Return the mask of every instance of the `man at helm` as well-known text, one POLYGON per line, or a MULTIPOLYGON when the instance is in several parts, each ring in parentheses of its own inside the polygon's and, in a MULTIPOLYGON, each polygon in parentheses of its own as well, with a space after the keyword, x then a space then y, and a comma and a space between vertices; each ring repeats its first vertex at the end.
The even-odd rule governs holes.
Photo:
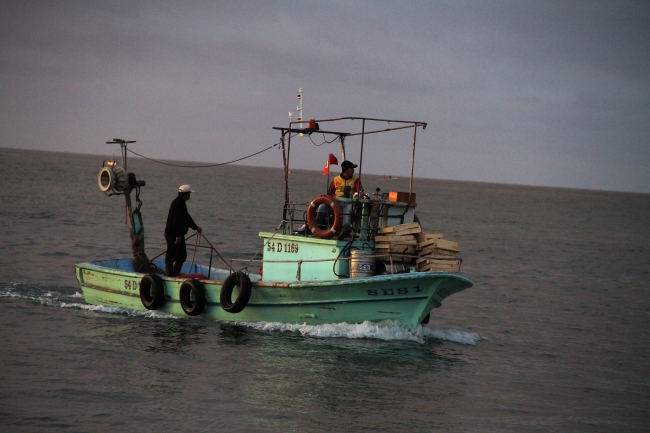
MULTIPOLYGON (((341 163, 341 174, 335 177, 332 181, 327 194, 337 198, 341 197, 352 198, 354 194, 362 192, 360 181, 358 177, 354 175, 354 169, 358 166, 350 161, 346 160, 341 163)), ((350 227, 352 222, 352 205, 348 203, 343 205, 342 204, 343 216, 343 227, 350 227)), ((318 211, 323 214, 319 219, 323 218, 326 211, 326 205, 321 205, 318 211)))
POLYGON ((185 235, 190 227, 199 233, 203 233, 201 227, 198 227, 189 214, 187 208, 186 203, 190 198, 191 193, 194 192, 189 185, 181 185, 178 190, 178 196, 173 200, 169 209, 165 230, 165 237, 167 245, 167 249, 165 257, 165 266, 167 276, 171 277, 179 275, 183 264, 187 257, 185 241, 185 235))
POLYGON ((337 197, 344 197, 351 198, 354 193, 358 193, 360 190, 360 183, 359 178, 354 175, 354 169, 358 166, 347 160, 346 160, 341 163, 342 173, 334 178, 331 183, 329 189, 328 194, 337 197))

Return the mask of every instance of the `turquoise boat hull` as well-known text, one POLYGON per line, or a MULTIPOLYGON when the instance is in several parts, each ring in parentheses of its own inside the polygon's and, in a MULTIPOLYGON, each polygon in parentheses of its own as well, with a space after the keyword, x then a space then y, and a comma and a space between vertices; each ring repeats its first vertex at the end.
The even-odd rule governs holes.
MULTIPOLYGON (((471 280, 463 275, 444 272, 421 272, 330 280, 285 282, 253 281, 251 297, 243 311, 235 314, 224 311, 219 303, 221 287, 228 272, 186 263, 181 272, 208 275, 208 270, 213 279, 202 280, 206 293, 207 305, 200 317, 221 321, 272 322, 315 325, 334 323, 360 323, 365 321, 398 320, 415 327, 435 308, 439 307, 445 298, 472 286, 471 280)), ((111 306, 137 310, 146 310, 140 299, 139 289, 141 280, 146 274, 134 272, 131 258, 75 264, 76 275, 87 304, 111 306)), ((166 301, 158 311, 177 316, 186 316, 179 301, 179 289, 185 279, 163 277, 166 301)), ((165 266, 161 261, 154 261, 157 266, 165 266)))

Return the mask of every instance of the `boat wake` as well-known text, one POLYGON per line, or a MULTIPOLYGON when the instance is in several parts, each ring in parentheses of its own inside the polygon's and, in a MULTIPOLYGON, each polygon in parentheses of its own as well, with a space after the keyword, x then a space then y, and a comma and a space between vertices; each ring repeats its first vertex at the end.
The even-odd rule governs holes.
MULTIPOLYGON (((476 345, 478 341, 488 339, 477 334, 453 329, 439 329, 421 325, 413 328, 402 322, 391 320, 377 322, 365 322, 358 324, 349 324, 345 323, 316 325, 298 324, 288 324, 276 322, 230 322, 232 323, 265 332, 294 332, 307 336, 323 338, 372 339, 387 341, 412 341, 420 343, 424 343, 429 340, 439 340, 452 342, 465 345, 476 345)), ((85 303, 83 294, 73 289, 50 289, 19 284, 1 284, 0 289, 0 298, 7 298, 31 300, 43 305, 102 313, 120 315, 131 317, 143 317, 157 319, 169 319, 180 320, 184 318, 155 311, 138 311, 120 307, 91 305, 85 303)))
POLYGON ((6 298, 30 300, 38 302, 47 305, 53 305, 58 306, 62 300, 84 299, 83 294, 74 289, 68 289, 60 287, 54 288, 50 288, 38 286, 34 286, 18 283, 0 283, 0 298, 6 298))
POLYGON ((180 319, 182 318, 171 314, 163 313, 156 311, 152 311, 148 310, 144 311, 133 310, 125 308, 96 305, 73 303, 65 303, 65 302, 58 305, 62 308, 69 308, 85 310, 93 312, 96 312, 112 314, 123 315, 131 317, 145 317, 159 319, 180 319))
POLYGON ((412 328, 405 323, 393 320, 387 320, 379 322, 365 322, 358 324, 349 324, 345 323, 317 325, 297 324, 287 324, 276 322, 236 322, 237 324, 253 328, 262 331, 298 332, 304 335, 315 337, 328 338, 373 339, 388 341, 398 340, 422 343, 432 339, 448 341, 466 345, 475 345, 479 341, 488 339, 477 334, 451 329, 437 329, 426 326, 419 326, 412 328))
POLYGON ((160 319, 179 319, 179 317, 170 314, 153 311, 138 311, 125 308, 97 305, 86 304, 84 301, 84 295, 74 289, 69 291, 59 287, 58 290, 37 287, 14 283, 10 284, 0 285, 0 298, 8 298, 30 300, 46 306, 84 310, 93 312, 122 315, 132 317, 144 317, 160 319))

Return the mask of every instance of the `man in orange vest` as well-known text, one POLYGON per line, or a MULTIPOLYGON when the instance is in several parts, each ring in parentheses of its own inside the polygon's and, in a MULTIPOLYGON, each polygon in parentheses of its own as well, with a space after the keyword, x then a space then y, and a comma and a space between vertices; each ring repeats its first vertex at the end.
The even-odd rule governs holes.
POLYGON ((361 189, 359 178, 354 175, 354 169, 358 166, 347 160, 342 162, 341 167, 342 173, 334 178, 331 183, 329 189, 328 194, 337 197, 342 197, 351 198, 355 192, 359 192, 361 189))
MULTIPOLYGON (((337 198, 341 197, 352 198, 355 193, 362 193, 363 191, 358 177, 354 175, 354 169, 358 166, 350 161, 346 160, 341 163, 341 174, 335 177, 332 181, 327 194, 337 198)), ((349 234, 349 229, 352 223, 352 203, 342 204, 343 218, 343 226, 344 230, 342 234, 345 238, 346 228, 349 234)), ((318 213, 320 213, 320 219, 317 214, 317 221, 321 221, 325 219, 326 205, 319 206, 318 213)))

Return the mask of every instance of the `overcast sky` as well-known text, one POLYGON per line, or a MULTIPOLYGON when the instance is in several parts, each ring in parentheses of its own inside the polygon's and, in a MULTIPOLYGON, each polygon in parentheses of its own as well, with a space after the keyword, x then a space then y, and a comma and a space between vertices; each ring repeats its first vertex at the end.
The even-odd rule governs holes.
MULTIPOLYGON (((137 140, 133 150, 154 158, 210 162, 228 161, 256 152, 278 141, 279 135, 271 126, 287 126, 289 110, 296 116, 296 90, 304 88, 304 118, 359 116, 424 121, 430 125, 418 134, 415 175, 419 177, 626 191, 650 192, 650 1, 327 1, 229 2, 207 1, 4 1, 0 3, 0 147, 50 150, 111 155, 118 150, 103 143, 115 137, 137 140)), ((409 173, 412 132, 369 136, 365 144, 363 172, 401 176, 409 173)), ((337 144, 314 147, 307 137, 292 142, 292 167, 321 170, 329 152, 338 154, 337 144)), ((244 162, 249 165, 281 167, 282 157, 274 149, 244 162)), ((358 160, 358 139, 350 139, 348 159, 358 160)), ((320 145, 323 136, 311 136, 320 145)))

